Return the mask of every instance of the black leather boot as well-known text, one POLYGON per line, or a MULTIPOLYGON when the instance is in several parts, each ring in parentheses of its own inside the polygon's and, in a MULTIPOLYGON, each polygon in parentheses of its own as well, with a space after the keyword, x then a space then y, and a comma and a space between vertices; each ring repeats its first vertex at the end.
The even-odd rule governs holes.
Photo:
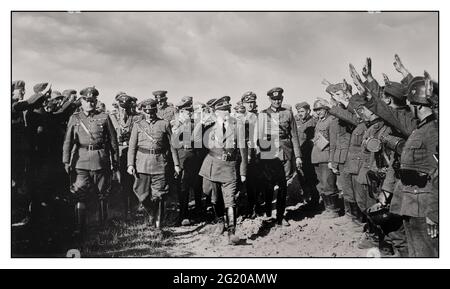
POLYGON ((101 199, 99 202, 99 222, 102 226, 105 225, 108 218, 108 204, 106 199, 101 199))
POLYGON ((227 210, 226 219, 228 235, 228 244, 231 245, 236 245, 239 243, 240 239, 235 235, 236 225, 236 208, 230 207, 228 207, 227 210))
POLYGON ((330 195, 323 195, 322 198, 323 198, 325 207, 325 211, 322 215, 323 217, 327 219, 331 219, 339 217, 337 206, 338 198, 338 194, 334 194, 330 195))
POLYGON ((155 221, 155 225, 156 229, 161 229, 159 228, 163 227, 164 205, 164 200, 161 198, 154 203, 156 203, 155 207, 156 207, 155 221))

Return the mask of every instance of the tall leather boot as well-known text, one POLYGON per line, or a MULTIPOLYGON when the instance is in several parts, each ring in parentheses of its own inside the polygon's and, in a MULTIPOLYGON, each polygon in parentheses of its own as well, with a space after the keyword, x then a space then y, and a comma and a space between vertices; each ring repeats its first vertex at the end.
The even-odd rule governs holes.
POLYGON ((331 219, 339 217, 338 210, 338 203, 337 205, 338 199, 338 194, 334 194, 330 195, 324 195, 322 196, 324 201, 325 207, 325 212, 323 215, 323 217, 327 219, 331 219))
POLYGON ((106 199, 101 199, 99 202, 99 222, 101 226, 105 225, 108 217, 108 204, 106 199))
POLYGON ((164 207, 164 201, 161 197, 161 199, 157 200, 155 206, 156 210, 155 215, 155 227, 156 229, 160 229, 163 225, 164 207))
POLYGON ((236 225, 236 208, 230 207, 228 207, 227 210, 226 219, 228 235, 228 244, 231 245, 236 245, 239 243, 240 239, 235 235, 236 225))
POLYGON ((224 214, 224 210, 223 205, 219 204, 214 204, 213 207, 216 219, 216 227, 214 231, 214 234, 217 235, 222 235, 225 230, 224 214))
POLYGON ((357 225, 362 227, 364 224, 364 215, 359 208, 356 202, 351 202, 353 203, 350 203, 351 208, 352 220, 357 225))
POLYGON ((73 239, 72 241, 74 246, 79 247, 83 242, 86 230, 86 206, 84 202, 79 201, 75 204, 74 209, 74 222, 75 224, 74 229, 72 235, 73 239))

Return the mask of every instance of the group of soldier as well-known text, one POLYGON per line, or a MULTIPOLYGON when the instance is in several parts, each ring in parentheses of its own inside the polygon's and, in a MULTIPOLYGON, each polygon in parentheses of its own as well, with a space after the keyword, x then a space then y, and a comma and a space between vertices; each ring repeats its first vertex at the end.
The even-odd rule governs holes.
POLYGON ((229 244, 236 245, 241 242, 236 233, 237 217, 253 218, 265 215, 265 220, 281 227, 290 226, 285 216, 288 182, 298 177, 304 201, 303 209, 320 213, 322 218, 333 218, 337 225, 348 224, 363 233, 358 246, 362 248, 378 247, 388 254, 403 257, 430 257, 438 255, 438 85, 427 75, 413 77, 395 54, 394 68, 404 76, 401 83, 390 81, 385 74, 383 87, 372 77, 370 57, 362 70, 364 82, 351 64, 350 74, 357 91, 352 94, 352 86, 345 81, 334 84, 324 81, 329 98, 317 98, 312 107, 306 102, 297 103, 295 117, 292 107, 283 103, 283 88, 277 87, 267 91, 271 106, 258 113, 256 93, 249 91, 244 94, 233 109, 228 96, 213 98, 205 103, 195 102, 187 95, 174 105, 167 102, 167 91, 153 91, 153 97, 142 101, 121 91, 116 96, 113 111, 106 111, 104 104, 98 101, 99 92, 94 86, 80 90, 78 99, 76 90, 53 91, 49 83, 40 83, 33 87, 34 94, 24 101, 25 83, 21 80, 12 82, 12 200, 13 218, 20 220, 22 225, 31 222, 36 234, 42 235, 41 220, 55 201, 66 199, 75 213, 74 231, 81 233, 86 223, 86 204, 97 205, 99 223, 105 224, 108 217, 108 201, 114 181, 118 183, 128 217, 136 211, 143 212, 148 216, 148 224, 158 229, 164 225, 166 202, 169 192, 175 192, 178 200, 179 216, 178 225, 187 226, 201 219, 209 208, 213 212, 217 235, 228 231, 229 244), (246 196, 246 209, 238 211, 237 194, 246 196), (272 219, 273 199, 276 191, 276 216, 272 219), (189 202, 191 192, 195 200, 194 210, 190 210, 189 202))

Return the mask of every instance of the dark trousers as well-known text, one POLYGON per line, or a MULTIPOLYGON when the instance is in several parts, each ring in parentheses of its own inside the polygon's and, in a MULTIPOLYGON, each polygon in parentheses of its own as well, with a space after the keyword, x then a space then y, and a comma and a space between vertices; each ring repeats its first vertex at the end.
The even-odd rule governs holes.
POLYGON ((267 216, 271 216, 272 208, 272 203, 274 191, 274 186, 278 185, 279 187, 276 206, 277 210, 277 218, 279 219, 283 218, 285 210, 286 205, 287 189, 287 181, 292 175, 293 169, 292 160, 281 160, 277 158, 275 159, 265 159, 260 161, 263 167, 263 175, 265 179, 265 188, 264 192, 265 198, 265 210, 267 216))
POLYGON ((336 175, 328 168, 328 164, 326 163, 318 163, 320 164, 315 164, 315 169, 317 177, 319 182, 317 186, 317 190, 323 195, 327 195, 326 196, 338 193, 338 189, 336 183, 336 175))
POLYGON ((432 239, 427 233, 427 226, 425 217, 407 217, 404 221, 406 236, 408 244, 409 257, 439 257, 438 248, 439 240, 438 238, 432 239))
POLYGON ((93 190, 97 193, 97 196, 100 201, 107 198, 110 189, 111 175, 110 171, 105 169, 92 171, 81 169, 76 169, 76 179, 73 185, 74 190, 81 199, 87 198, 89 193, 93 190))
POLYGON ((180 207, 180 218, 184 219, 188 218, 188 213, 189 197, 191 192, 194 192, 195 206, 198 211, 201 207, 202 187, 201 177, 197 174, 193 174, 190 170, 190 168, 185 168, 177 179, 177 186, 178 196, 180 207))

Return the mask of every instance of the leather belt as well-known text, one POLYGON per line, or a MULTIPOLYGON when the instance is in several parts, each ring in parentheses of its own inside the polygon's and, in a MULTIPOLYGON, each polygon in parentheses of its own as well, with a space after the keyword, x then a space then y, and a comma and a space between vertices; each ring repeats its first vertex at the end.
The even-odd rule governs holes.
POLYGON ((142 147, 138 148, 138 151, 142 153, 149 154, 162 154, 164 151, 161 149, 151 149, 141 148, 142 147))
POLYGON ((402 181, 403 185, 417 186, 421 188, 425 187, 427 183, 430 179, 430 177, 428 174, 408 169, 400 169, 399 173, 401 181, 402 181))
POLYGON ((224 161, 236 161, 236 156, 233 156, 228 154, 224 152, 225 153, 218 153, 211 151, 210 150, 209 155, 217 159, 224 161))
POLYGON ((104 149, 104 145, 102 144, 91 144, 87 145, 83 144, 81 144, 80 143, 79 148, 81 148, 89 150, 99 150, 104 149))

